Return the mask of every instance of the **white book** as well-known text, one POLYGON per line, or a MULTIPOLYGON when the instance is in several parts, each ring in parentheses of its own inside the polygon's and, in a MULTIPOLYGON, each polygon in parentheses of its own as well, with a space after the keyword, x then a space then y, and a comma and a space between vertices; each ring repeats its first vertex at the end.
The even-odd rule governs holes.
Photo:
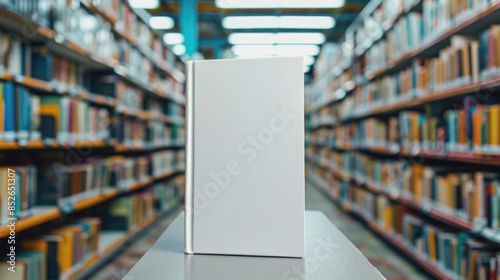
POLYGON ((185 244, 185 253, 295 257, 303 258, 304 254, 304 102, 303 57, 281 57, 228 60, 194 61, 187 62, 187 143, 185 244))

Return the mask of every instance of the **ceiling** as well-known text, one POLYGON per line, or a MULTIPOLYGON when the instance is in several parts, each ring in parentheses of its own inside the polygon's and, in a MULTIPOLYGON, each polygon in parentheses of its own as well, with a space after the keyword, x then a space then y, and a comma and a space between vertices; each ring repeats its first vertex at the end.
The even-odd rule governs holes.
MULTIPOLYGON (((320 30, 300 30, 299 32, 309 31, 322 32, 325 36, 327 42, 334 42, 342 37, 346 29, 369 1, 370 0, 345 0, 345 4, 339 8, 313 8, 283 9, 221 9, 216 6, 214 0, 196 1, 198 0, 180 0, 174 1, 164 0, 160 0, 160 4, 157 8, 146 10, 153 16, 168 16, 174 19, 176 25, 171 29, 166 32, 182 32, 182 8, 188 5, 196 4, 196 18, 198 23, 196 28, 198 34, 197 51, 201 53, 206 59, 220 58, 224 49, 229 49, 228 37, 234 30, 224 29, 222 25, 223 18, 227 16, 261 16, 265 15, 278 16, 334 16, 336 24, 332 29, 320 30)), ((258 30, 244 29, 236 32, 298 32, 297 30, 287 29, 258 30)), ((229 1, 240 1, 238 0, 226 0, 229 1)), ((190 36, 191 40, 196 37, 190 36)))

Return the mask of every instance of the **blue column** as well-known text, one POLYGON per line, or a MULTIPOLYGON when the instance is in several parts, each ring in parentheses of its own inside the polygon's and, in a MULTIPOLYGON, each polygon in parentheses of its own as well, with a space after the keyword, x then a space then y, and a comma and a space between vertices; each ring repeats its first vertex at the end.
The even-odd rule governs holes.
POLYGON ((179 18, 180 30, 183 35, 185 39, 184 44, 186 48, 186 55, 192 56, 198 49, 198 22, 196 6, 196 0, 181 0, 180 3, 181 4, 179 18))

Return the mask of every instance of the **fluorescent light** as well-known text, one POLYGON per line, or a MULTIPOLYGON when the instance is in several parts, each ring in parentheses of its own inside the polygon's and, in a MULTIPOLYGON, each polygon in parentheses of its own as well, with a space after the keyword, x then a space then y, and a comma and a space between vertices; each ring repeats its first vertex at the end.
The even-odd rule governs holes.
POLYGON ((180 44, 173 46, 173 50, 174 54, 178 55, 179 56, 183 55, 184 53, 185 55, 186 50, 185 46, 181 44, 180 44))
POLYGON ((256 56, 276 56, 274 55, 283 56, 287 55, 292 56, 296 55, 299 56, 314 56, 319 54, 320 48, 316 45, 234 45, 231 49, 236 56, 247 56, 251 55, 256 56))
POLYGON ((217 7, 220 8, 235 9, 252 8, 256 9, 261 8, 323 8, 334 8, 343 7, 345 0, 279 0, 216 0, 215 2, 217 7))
POLYGON ((230 44, 321 44, 325 42, 325 35, 319 32, 309 33, 299 33, 294 33, 233 33, 229 35, 228 40, 230 44))
POLYGON ((149 21, 149 25, 154 29, 161 29, 159 30, 171 29, 173 26, 174 28, 174 20, 170 17, 162 16, 158 16, 156 17, 150 17, 149 21))
POLYGON ((308 65, 304 65, 304 73, 310 72, 309 71, 311 67, 308 65))
POLYGON ((130 0, 128 1, 130 5, 130 6, 134 8, 151 9, 157 8, 159 5, 159 1, 157 0, 130 0))
POLYGON ((335 21, 333 17, 327 16, 228 16, 223 19, 222 24, 225 29, 246 29, 251 28, 255 29, 278 28, 303 29, 330 29, 334 27, 335 21))
POLYGON ((166 33, 163 37, 164 42, 169 45, 175 45, 182 44, 184 41, 184 37, 182 34, 178 33, 166 33))

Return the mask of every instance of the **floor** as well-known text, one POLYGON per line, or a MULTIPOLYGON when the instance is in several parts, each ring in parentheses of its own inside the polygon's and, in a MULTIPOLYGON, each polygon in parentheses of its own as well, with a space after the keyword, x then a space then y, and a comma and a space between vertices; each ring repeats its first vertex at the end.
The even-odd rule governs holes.
MULTIPOLYGON (((323 212, 351 241, 386 278, 390 280, 404 280, 409 279, 413 280, 430 279, 413 264, 405 259, 355 219, 339 210, 335 205, 316 188, 306 182, 306 210, 318 210, 323 212)), ((127 272, 142 256, 174 219, 180 210, 177 210, 167 217, 160 221, 140 239, 135 242, 107 265, 90 278, 100 280, 120 280, 125 276, 127 272)))

